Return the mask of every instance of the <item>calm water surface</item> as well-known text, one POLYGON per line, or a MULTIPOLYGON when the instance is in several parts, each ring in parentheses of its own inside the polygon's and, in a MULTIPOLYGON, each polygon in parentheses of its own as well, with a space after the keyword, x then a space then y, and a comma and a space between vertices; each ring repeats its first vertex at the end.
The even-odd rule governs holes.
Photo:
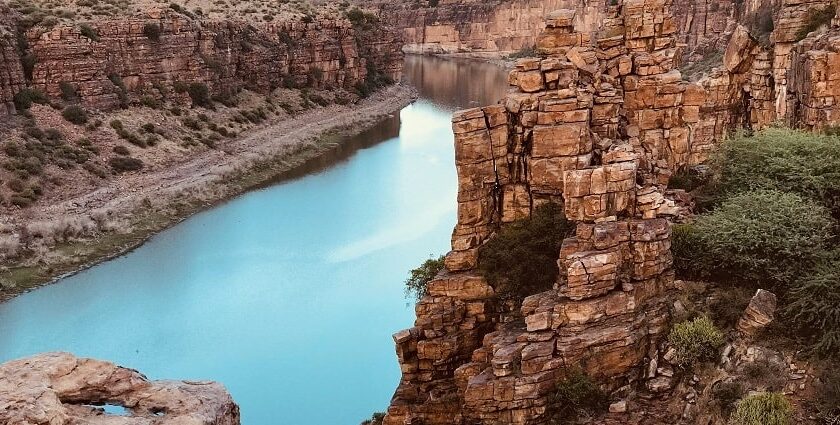
POLYGON ((153 379, 209 379, 223 382, 240 405, 244 425, 305 424, 354 424, 386 407, 400 377, 390 334, 413 324, 413 307, 404 296, 402 283, 408 270, 432 254, 448 251, 449 237, 456 218, 456 179, 449 114, 456 109, 492 103, 504 93, 506 73, 493 65, 408 56, 405 78, 419 88, 422 99, 348 143, 359 150, 341 152, 337 163, 308 176, 253 192, 192 218, 154 238, 134 252, 0 305, 0 362, 45 351, 69 351, 81 356, 105 359, 137 369, 153 379))

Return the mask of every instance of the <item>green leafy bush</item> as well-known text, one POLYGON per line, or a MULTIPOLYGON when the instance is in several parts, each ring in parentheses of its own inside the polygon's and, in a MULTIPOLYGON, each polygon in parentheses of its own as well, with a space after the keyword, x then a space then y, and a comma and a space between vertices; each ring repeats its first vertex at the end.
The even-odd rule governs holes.
POLYGON ((815 269, 796 279, 787 297, 789 302, 783 311, 786 318, 798 328, 800 334, 810 337, 815 344, 814 348, 818 354, 838 356, 840 352, 840 259, 840 255, 835 254, 833 258, 824 261, 817 265, 815 269))
POLYGON ((738 193, 728 198, 714 211, 699 216, 693 225, 676 226, 673 245, 676 270, 683 275, 718 278, 782 288, 815 264, 831 241, 833 224, 830 213, 818 203, 795 194, 769 190, 738 193))
POLYGON ((698 363, 715 359, 720 348, 725 343, 725 336, 708 317, 702 316, 689 321, 676 324, 669 335, 669 342, 676 351, 675 361, 681 366, 690 367, 698 363))
POLYGON ((77 125, 81 125, 87 123, 88 119, 88 115, 86 111, 81 107, 76 105, 70 105, 65 108, 62 112, 63 118, 69 122, 77 125))
POLYGON ((518 302, 528 296, 551 289, 556 281, 559 272, 557 260, 561 243, 574 229, 573 223, 567 221, 560 206, 552 202, 537 207, 533 212, 531 217, 504 225, 497 234, 479 249, 479 268, 500 297, 518 302))
POLYGON ((410 271, 410 276, 405 282, 406 287, 405 291, 407 296, 411 295, 418 300, 427 294, 427 285, 444 267, 444 255, 437 258, 431 257, 425 261, 417 268, 410 271))
POLYGON ((71 83, 64 81, 59 82, 59 87, 61 94, 61 98, 66 101, 70 102, 78 100, 79 98, 75 85, 74 87, 71 83))
POLYGON ((835 367, 830 366, 824 369, 819 377, 819 383, 815 391, 817 404, 821 414, 826 420, 826 424, 838 422, 830 422, 829 419, 837 420, 840 419, 840 371, 835 367))
POLYGON ((737 406, 730 419, 730 424, 735 425, 787 425, 791 423, 793 409, 790 403, 782 394, 773 392, 752 395, 740 401, 737 406))
POLYGON ((573 420, 583 414, 592 414, 604 410, 608 403, 608 399, 604 392, 583 372, 579 370, 572 370, 569 375, 559 382, 549 398, 549 410, 551 418, 559 423, 565 423, 573 420))
POLYGON ((720 173, 720 190, 730 194, 744 191, 763 190, 776 190, 795 193, 818 201, 833 211, 836 218, 840 216, 840 144, 840 138, 781 128, 770 128, 756 133, 753 137, 742 136, 736 137, 724 143, 714 162, 720 173))

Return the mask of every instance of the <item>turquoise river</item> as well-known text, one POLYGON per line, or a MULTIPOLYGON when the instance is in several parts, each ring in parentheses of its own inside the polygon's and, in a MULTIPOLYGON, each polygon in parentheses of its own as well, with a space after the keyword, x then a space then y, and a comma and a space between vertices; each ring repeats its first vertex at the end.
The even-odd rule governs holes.
POLYGON ((346 141, 345 148, 313 164, 307 175, 253 191, 193 217, 156 236, 135 251, 0 305, 0 362, 46 351, 68 351, 80 356, 103 359, 140 370, 151 379, 208 379, 223 382, 241 407, 243 425, 312 425, 355 424, 386 407, 400 377, 391 334, 413 324, 413 304, 402 291, 407 272, 431 255, 446 253, 456 217, 456 177, 450 119, 453 110, 493 103, 506 91, 506 72, 491 64, 415 57, 406 58, 405 80, 419 89, 420 99, 375 127, 346 141))

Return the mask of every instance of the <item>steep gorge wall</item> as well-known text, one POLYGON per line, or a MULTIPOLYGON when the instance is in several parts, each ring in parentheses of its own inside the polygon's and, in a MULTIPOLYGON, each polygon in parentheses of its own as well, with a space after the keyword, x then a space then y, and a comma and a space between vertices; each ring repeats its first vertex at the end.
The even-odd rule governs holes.
POLYGON ((17 46, 15 17, 11 10, 5 5, 0 5, 0 116, 14 112, 13 99, 14 95, 25 85, 25 81, 22 64, 20 59, 21 55, 17 46))
POLYGON ((680 53, 675 37, 677 30, 666 0, 632 0, 612 9, 595 36, 574 30, 575 10, 566 10, 551 14, 537 44, 545 59, 520 59, 510 81, 515 89, 497 105, 457 112, 453 119, 459 185, 458 220, 445 264, 447 271, 428 284, 428 294, 417 303, 415 327, 394 335, 403 377, 389 408, 385 424, 541 424, 550 422, 552 403, 550 395, 557 382, 579 368, 610 390, 636 383, 654 393, 668 388, 670 378, 643 366, 654 363, 664 366, 662 338, 670 320, 668 291, 674 286, 668 217, 678 212, 665 189, 672 171, 692 162, 692 145, 705 93, 701 86, 684 81, 674 67, 680 53), (548 202, 562 203, 567 218, 577 223, 575 235, 565 240, 558 254, 559 279, 552 290, 527 297, 517 311, 509 312, 492 287, 476 270, 479 248, 504 223, 529 216, 535 207, 548 202))
MULTIPOLYGON (((97 34, 96 40, 85 37, 78 26, 58 26, 46 32, 37 27, 27 32, 29 52, 35 60, 30 85, 53 97, 61 96, 63 87, 72 87, 85 106, 100 109, 113 109, 127 102, 136 102, 144 96, 159 100, 166 98, 187 99, 187 95, 176 91, 176 83, 203 83, 208 87, 210 95, 223 97, 245 88, 262 93, 284 86, 349 89, 374 77, 386 76, 395 80, 400 78, 402 66, 401 40, 398 32, 382 27, 359 31, 347 20, 321 18, 309 23, 298 20, 289 22, 252 24, 232 21, 198 21, 170 11, 151 10, 145 16, 97 21, 89 24, 97 34), (144 33, 144 27, 150 24, 159 25, 160 36, 152 39, 144 33)), ((19 68, 20 54, 9 53, 0 68, 19 68)), ((0 94, 16 93, 15 83, 0 81, 0 94)))

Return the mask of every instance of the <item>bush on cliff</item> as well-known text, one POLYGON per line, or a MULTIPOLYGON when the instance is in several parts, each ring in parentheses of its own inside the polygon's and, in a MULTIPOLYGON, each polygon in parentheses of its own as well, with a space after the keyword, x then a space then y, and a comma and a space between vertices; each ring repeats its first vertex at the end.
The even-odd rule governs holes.
POLYGON ((76 105, 70 105, 65 108, 62 112, 63 118, 69 122, 77 125, 81 125, 87 123, 88 119, 88 115, 86 111, 81 107, 76 105))
POLYGON ((568 376, 561 380, 556 386, 554 392, 550 394, 549 403, 549 414, 552 420, 557 423, 566 423, 574 420, 578 417, 585 414, 591 415, 605 409, 608 402, 607 395, 584 373, 577 369, 571 371, 568 376))
POLYGON ((781 128, 770 128, 757 133, 753 137, 739 136, 724 143, 714 162, 719 172, 719 187, 722 192, 729 194, 745 191, 770 189, 796 193, 802 196, 815 199, 833 211, 835 217, 840 218, 840 138, 781 128))
POLYGON ((676 351, 675 361, 682 367, 689 368, 698 363, 715 359, 720 348, 725 343, 725 336, 708 317, 702 316, 689 321, 682 322, 674 325, 668 338, 669 343, 676 351))
POLYGON ((829 356, 840 357, 840 252, 835 252, 827 255, 827 259, 819 264, 811 271, 796 279, 787 297, 789 304, 783 309, 784 317, 796 326, 799 335, 809 338, 816 353, 823 356, 829 356))
POLYGON ((551 289, 556 281, 559 272, 557 261, 561 243, 574 229, 574 224, 566 220, 561 207, 557 204, 549 203, 535 208, 531 217, 504 225, 490 240, 479 249, 479 268, 501 298, 521 302, 525 297, 551 289))
POLYGON ((208 87, 202 83, 192 83, 187 86, 186 90, 192 101, 193 105, 203 107, 210 109, 212 106, 212 101, 210 96, 208 87))
POLYGON ((40 90, 32 88, 24 88, 14 95, 13 102, 16 108, 20 111, 29 109, 33 103, 44 104, 48 102, 46 95, 40 90))
POLYGON ((431 257, 425 261, 417 268, 411 270, 409 278, 405 281, 406 287, 406 296, 412 296, 418 300, 427 294, 427 285, 444 267, 444 255, 437 258, 431 257))
POLYGON ((156 42, 159 41, 161 33, 161 27, 156 23, 145 23, 143 29, 143 34, 149 39, 156 42))
POLYGON ((80 24, 80 31, 81 35, 93 41, 99 41, 99 36, 97 30, 93 28, 87 24, 80 24))
POLYGON ((796 277, 814 266, 832 239, 833 223, 829 212, 817 202, 795 194, 769 190, 762 190, 737 194, 728 198, 714 211, 698 216, 694 224, 676 226, 672 245, 676 269, 682 276, 741 282, 782 289, 796 277))
POLYGON ((825 25, 830 25, 831 21, 836 16, 836 5, 832 3, 822 7, 809 9, 805 19, 806 25, 799 30, 796 35, 797 42, 807 37, 809 33, 814 31, 825 25))
POLYGON ((789 425, 791 422, 793 410, 789 401, 781 393, 769 392, 752 395, 740 401, 737 406, 730 419, 730 424, 735 425, 789 425))

